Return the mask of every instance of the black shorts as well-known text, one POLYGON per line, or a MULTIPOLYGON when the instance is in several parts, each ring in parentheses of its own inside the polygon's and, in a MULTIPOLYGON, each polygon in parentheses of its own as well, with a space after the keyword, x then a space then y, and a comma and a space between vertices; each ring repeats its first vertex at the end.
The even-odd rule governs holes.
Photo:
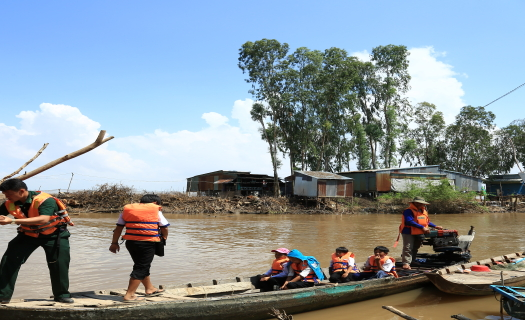
POLYGON ((134 263, 133 270, 129 276, 135 279, 142 280, 146 277, 150 275, 150 269, 155 253, 156 242, 148 241, 144 241, 126 240, 126 247, 129 252, 134 263))

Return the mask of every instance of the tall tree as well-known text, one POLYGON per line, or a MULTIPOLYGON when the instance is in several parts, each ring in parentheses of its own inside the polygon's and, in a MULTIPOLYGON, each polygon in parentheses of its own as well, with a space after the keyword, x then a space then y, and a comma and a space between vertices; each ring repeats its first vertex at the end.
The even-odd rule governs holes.
POLYGON ((516 163, 520 170, 525 170, 525 119, 519 119, 511 122, 508 126, 503 128, 496 133, 495 145, 498 149, 497 158, 499 161, 501 172, 509 172, 516 163))
POLYGON ((447 160, 445 163, 445 168, 451 170, 475 176, 487 176, 497 169, 492 160, 494 150, 492 144, 492 132, 495 126, 494 122, 495 116, 492 112, 488 111, 483 107, 464 106, 456 117, 455 122, 446 128, 447 160))
POLYGON ((279 137, 278 126, 279 118, 282 114, 283 108, 286 103, 283 94, 286 91, 284 87, 283 72, 286 68, 286 63, 285 58, 289 49, 288 43, 282 44, 276 40, 264 39, 254 42, 249 41, 243 44, 239 52, 239 68, 244 72, 248 73, 248 79, 245 80, 253 86, 250 92, 259 103, 252 111, 252 116, 260 122, 268 118, 270 123, 268 127, 272 129, 272 134, 263 134, 268 144, 271 157, 274 174, 274 196, 279 196, 280 192, 279 185, 279 181, 277 172, 278 166, 277 151, 278 135, 279 137))
POLYGON ((357 95, 356 101, 362 115, 363 126, 367 135, 371 158, 371 168, 379 168, 379 157, 383 160, 382 166, 389 167, 395 163, 395 156, 397 141, 402 133, 407 127, 407 117, 410 112, 410 105, 403 95, 409 90, 408 58, 409 52, 405 46, 388 45, 373 48, 370 62, 362 62, 359 67, 359 79, 354 88, 357 95))
POLYGON ((415 106, 412 118, 415 127, 408 132, 408 139, 414 140, 417 147, 407 154, 409 163, 413 165, 425 166, 430 165, 441 165, 445 162, 446 158, 444 147, 444 135, 446 126, 442 112, 438 111, 436 105, 426 102, 421 102, 415 106))

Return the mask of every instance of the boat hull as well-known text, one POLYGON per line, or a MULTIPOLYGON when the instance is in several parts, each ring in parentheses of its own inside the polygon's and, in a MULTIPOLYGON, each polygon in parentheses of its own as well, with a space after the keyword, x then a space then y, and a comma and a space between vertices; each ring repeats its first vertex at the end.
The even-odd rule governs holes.
POLYGON ((510 315, 514 318, 521 319, 525 319, 525 306, 523 303, 517 304, 513 301, 504 297, 502 297, 503 301, 502 300, 504 310, 510 315))
POLYGON ((336 285, 326 285, 303 289, 218 297, 187 300, 152 302, 131 305, 121 303, 112 307, 82 308, 21 308, 8 305, 3 305, 0 310, 3 317, 14 320, 21 319, 59 319, 63 320, 78 319, 108 320, 113 319, 186 319, 190 320, 217 319, 231 320, 236 319, 270 319, 269 311, 271 307, 285 311, 289 314, 294 314, 326 308, 403 292, 421 287, 430 282, 423 273, 409 277, 377 279, 336 285))
MULTIPOLYGON (((493 293, 491 285, 501 285, 501 271, 479 272, 467 274, 458 274, 453 272, 455 268, 467 269, 474 265, 485 265, 490 266, 498 264, 502 262, 509 262, 513 259, 523 257, 523 253, 516 253, 488 259, 458 266, 445 268, 441 269, 434 273, 427 273, 426 275, 429 279, 439 290, 450 294, 476 296, 489 295, 493 293)), ((525 270, 523 271, 504 271, 504 284, 508 286, 525 286, 525 270)))

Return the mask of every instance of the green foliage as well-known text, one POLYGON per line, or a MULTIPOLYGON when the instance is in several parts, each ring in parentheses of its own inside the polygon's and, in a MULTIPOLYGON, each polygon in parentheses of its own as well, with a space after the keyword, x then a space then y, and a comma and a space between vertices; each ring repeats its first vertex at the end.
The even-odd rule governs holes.
POLYGON ((251 84, 250 92, 255 100, 251 113, 252 119, 260 124, 262 137, 267 143, 273 166, 275 180, 281 162, 278 158, 278 152, 288 156, 291 169, 336 172, 350 170, 350 162, 355 159, 358 170, 384 168, 390 168, 405 163, 411 166, 439 165, 444 169, 482 177, 497 173, 506 173, 518 162, 525 166, 525 119, 513 121, 509 126, 495 131, 495 115, 481 107, 464 106, 456 117, 456 121, 447 127, 443 114, 432 103, 422 102, 412 107, 404 94, 409 90, 408 53, 406 46, 388 45, 373 48, 368 63, 348 55, 345 50, 333 47, 322 51, 300 47, 290 54, 288 44, 272 39, 263 39, 255 42, 247 41, 239 50, 239 67, 247 76, 246 81, 251 84))
POLYGON ((456 121, 446 128, 446 148, 447 158, 444 164, 444 169, 456 171, 475 176, 486 176, 497 170, 493 158, 495 150, 492 144, 492 131, 495 126, 494 122, 495 116, 492 112, 484 110, 484 107, 477 107, 467 106, 462 108, 460 112, 456 117, 456 121))
POLYGON ((408 204, 414 197, 418 196, 423 197, 426 201, 430 203, 429 208, 429 212, 459 212, 467 207, 478 206, 475 200, 476 193, 455 190, 450 184, 447 179, 443 179, 436 185, 433 184, 432 180, 422 179, 414 179, 417 183, 411 184, 408 190, 404 192, 394 192, 383 194, 378 197, 378 201, 385 203, 391 203, 399 205, 408 204))

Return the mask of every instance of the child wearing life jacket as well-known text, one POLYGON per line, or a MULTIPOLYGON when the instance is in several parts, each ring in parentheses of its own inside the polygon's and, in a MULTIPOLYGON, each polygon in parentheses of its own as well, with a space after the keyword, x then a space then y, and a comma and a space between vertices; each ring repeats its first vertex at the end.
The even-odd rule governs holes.
POLYGON ((358 276, 359 271, 355 262, 355 257, 353 253, 349 251, 346 247, 338 247, 332 255, 329 268, 330 276, 329 281, 332 283, 341 283, 348 282, 352 280, 352 276, 358 276))
POLYGON ((383 278, 391 276, 398 277, 395 268, 395 259, 387 255, 389 253, 389 249, 383 246, 378 246, 374 248, 374 254, 369 257, 366 262, 363 270, 360 275, 355 278, 355 280, 361 280, 373 278, 383 278))
POLYGON ((279 248, 270 251, 275 253, 275 258, 272 263, 271 267, 268 271, 263 274, 258 276, 258 280, 256 284, 256 288, 259 288, 261 292, 274 291, 275 286, 280 287, 283 285, 287 278, 288 274, 288 270, 287 266, 289 262, 287 254, 291 251, 286 248, 279 248))
POLYGON ((320 266, 320 264, 314 256, 305 256, 298 250, 294 249, 288 253, 288 257, 291 263, 288 266, 288 276, 285 282, 281 288, 282 290, 301 288, 311 287, 318 283, 325 278, 320 266))

